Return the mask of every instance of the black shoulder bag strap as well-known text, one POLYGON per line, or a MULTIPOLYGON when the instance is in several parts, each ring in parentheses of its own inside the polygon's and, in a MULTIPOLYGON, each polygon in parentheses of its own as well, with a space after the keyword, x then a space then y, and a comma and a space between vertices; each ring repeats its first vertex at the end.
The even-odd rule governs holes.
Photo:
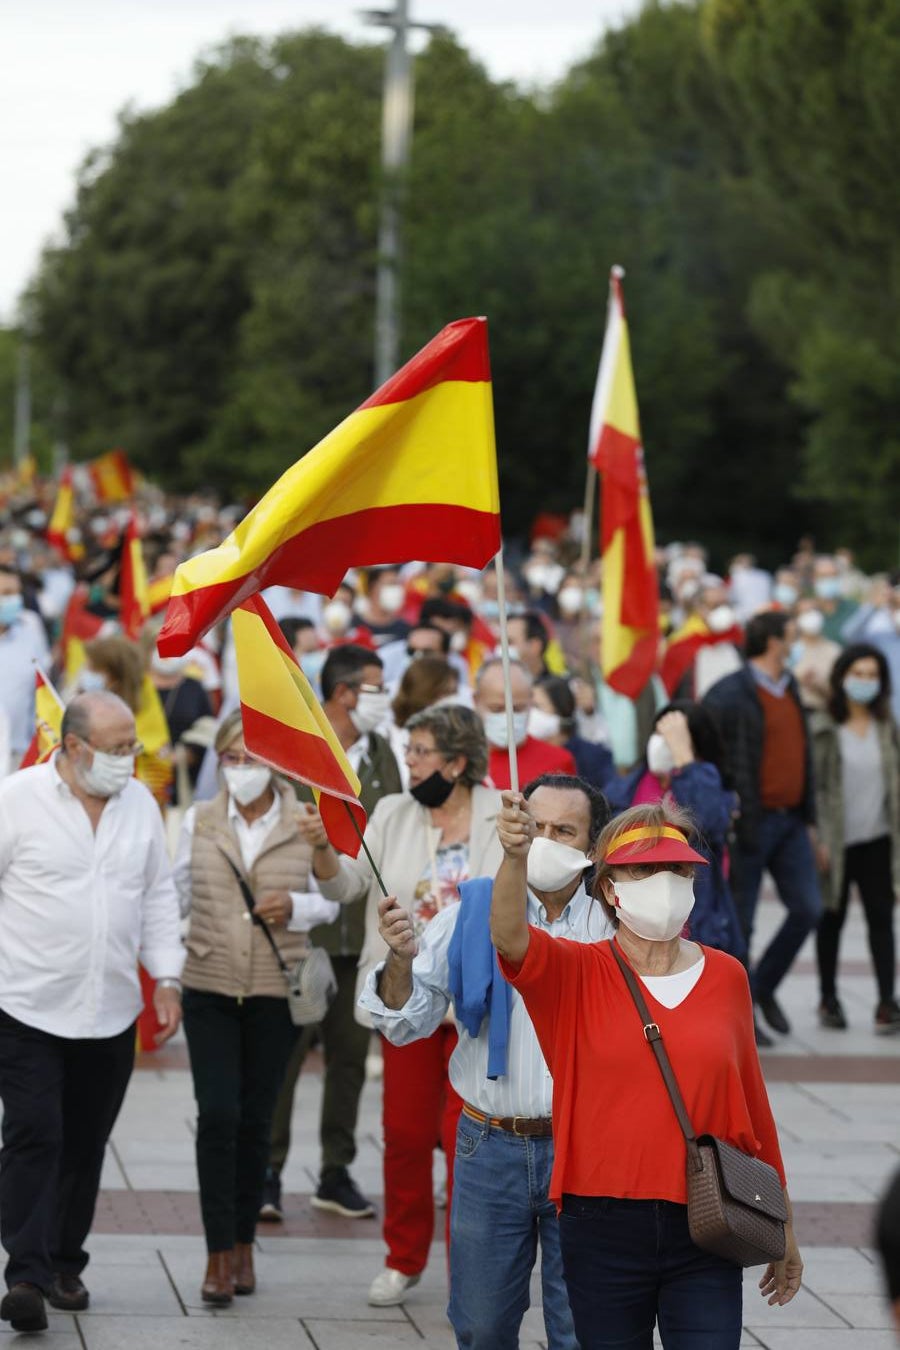
POLYGON ((223 851, 223 855, 233 871, 253 923, 260 927, 266 937, 281 970, 285 977, 290 977, 290 969, 284 961, 268 925, 256 913, 254 907, 254 899, 246 879, 228 854, 223 851))
POLYGON ((643 1022, 643 1033, 654 1054, 686 1143, 688 1153, 695 1170, 702 1170, 696 1137, 665 1047, 659 1027, 653 1020, 633 971, 623 959, 613 938, 610 942, 611 952, 621 971, 627 986, 643 1022))

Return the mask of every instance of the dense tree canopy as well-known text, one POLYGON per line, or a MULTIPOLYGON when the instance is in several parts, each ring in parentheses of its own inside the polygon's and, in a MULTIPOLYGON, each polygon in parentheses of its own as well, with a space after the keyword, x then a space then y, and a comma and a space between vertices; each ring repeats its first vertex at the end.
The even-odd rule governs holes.
MULTIPOLYGON (((408 355, 452 317, 485 312, 490 320, 505 527, 521 530, 539 507, 570 508, 581 500, 591 395, 603 328, 609 266, 624 264, 638 390, 657 529, 664 538, 700 535, 723 553, 751 545, 772 562, 807 528, 824 543, 854 542, 875 562, 894 562, 900 483, 900 344, 894 293, 900 279, 900 186, 896 130, 900 108, 900 0, 697 0, 647 6, 637 18, 608 35, 552 90, 525 92, 496 82, 450 37, 436 36, 416 60, 416 115, 412 163, 404 194, 403 351, 408 355)), ((39 359, 51 377, 53 414, 77 458, 125 444, 141 467, 175 489, 210 483, 234 495, 259 492, 371 390, 383 52, 311 30, 268 42, 240 39, 203 58, 188 88, 157 113, 123 115, 115 143, 84 164, 62 247, 46 253, 32 289, 39 359)))

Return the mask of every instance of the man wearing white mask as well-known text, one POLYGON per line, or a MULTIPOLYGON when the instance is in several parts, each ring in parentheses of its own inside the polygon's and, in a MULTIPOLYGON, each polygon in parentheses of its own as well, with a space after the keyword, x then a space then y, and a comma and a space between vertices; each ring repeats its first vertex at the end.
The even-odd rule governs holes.
MULTIPOLYGON (((359 1002, 389 1041, 399 1046, 433 1033, 454 1002, 460 1038, 450 1061, 450 1080, 465 1102, 458 1130, 450 1237, 450 1317, 459 1345, 475 1350, 514 1350, 528 1303, 531 1272, 540 1239, 544 1321, 550 1350, 575 1350, 576 1342, 562 1276, 556 1213, 547 1196, 553 1153, 550 1117, 552 1082, 521 998, 490 973, 495 969, 488 924, 491 882, 484 878, 462 885, 461 903, 442 910, 425 930, 417 950, 409 915, 391 898, 380 903, 381 933, 390 948, 389 958, 370 974, 359 1002)), ((611 935, 612 927, 585 891, 584 876, 594 844, 610 813, 603 796, 580 779, 548 774, 529 783, 523 791, 537 826, 527 871, 529 922, 564 941, 595 942, 611 935)))
POLYGON ((815 601, 803 600, 798 603, 795 621, 796 639, 792 646, 790 665, 799 688, 801 703, 809 711, 820 711, 826 708, 830 692, 830 676, 833 665, 842 650, 840 644, 827 637, 824 632, 825 622, 824 614, 815 601))
POLYGON ((405 640, 412 625, 400 616, 406 597, 406 589, 400 579, 398 569, 391 567, 369 568, 365 573, 368 588, 364 601, 357 601, 356 607, 371 635, 376 648, 391 643, 405 640))
MULTIPOLYGON (((529 713, 532 701, 532 678, 522 663, 516 660, 510 662, 510 679, 513 709, 513 725, 520 780, 527 781, 545 773, 576 774, 575 760, 568 750, 531 736, 528 731, 529 713)), ((482 665, 476 677, 475 708, 482 719, 490 749, 488 773, 495 787, 505 790, 510 784, 508 749, 508 732, 505 708, 505 689, 501 658, 491 658, 482 665)))
POLYGON ((134 778, 135 728, 131 710, 111 692, 76 695, 63 715, 60 750, 47 762, 15 774, 0 784, 0 1095, 4 1104, 3 1147, 0 1164, 0 1235, 9 1257, 0 1318, 20 1332, 46 1329, 45 1293, 53 1307, 72 1312, 87 1308, 89 1297, 80 1277, 89 1257, 82 1248, 92 1222, 106 1143, 121 1105, 133 1064, 136 1020, 142 1005, 137 969, 138 956, 157 983, 154 1002, 163 1041, 176 1032, 181 1020, 179 976, 185 959, 179 932, 179 910, 167 856, 162 817, 149 791, 134 778))
POLYGON ((46 664, 49 659, 49 650, 42 622, 36 614, 24 608, 21 579, 17 571, 8 567, 0 567, 0 708, 5 712, 9 722, 9 762, 0 766, 0 773, 17 767, 32 738, 34 731, 35 662, 46 664))

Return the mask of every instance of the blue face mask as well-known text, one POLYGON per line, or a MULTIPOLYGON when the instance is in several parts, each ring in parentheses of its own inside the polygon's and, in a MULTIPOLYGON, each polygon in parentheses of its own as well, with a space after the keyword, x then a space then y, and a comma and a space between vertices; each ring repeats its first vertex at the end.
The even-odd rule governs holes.
POLYGON ((797 590, 794 586, 787 583, 779 583, 774 586, 773 593, 774 600, 780 605, 786 608, 793 606, 799 596, 797 590))
POLYGON ((814 590, 817 597, 827 600, 831 600, 839 598, 841 594, 841 583, 840 578, 828 576, 817 579, 814 584, 814 590))
POLYGON ((14 594, 0 597, 0 626, 7 628, 13 624, 22 612, 23 602, 20 594, 14 594))
POLYGON ((876 679, 848 676, 843 683, 844 692, 851 701, 860 704, 870 704, 878 697, 881 687, 880 680, 876 679))
POLYGON ((327 655, 326 650, 318 650, 302 654, 299 660, 300 667, 312 685, 318 687, 319 678, 327 655))
POLYGON ((80 692, 88 692, 105 690, 107 686, 105 677, 100 672, 90 669, 83 669, 78 673, 77 684, 80 692))

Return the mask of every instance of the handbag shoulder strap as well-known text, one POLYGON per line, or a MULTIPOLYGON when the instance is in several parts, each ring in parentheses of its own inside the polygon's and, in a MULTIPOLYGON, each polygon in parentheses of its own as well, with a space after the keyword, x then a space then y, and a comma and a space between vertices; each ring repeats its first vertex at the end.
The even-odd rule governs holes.
POLYGON ((266 937, 281 970, 286 977, 290 975, 290 969, 284 961, 268 925, 261 918, 255 911, 255 904, 253 896, 247 881, 230 856, 223 851, 223 855, 234 873, 252 921, 261 929, 266 937))
POLYGON ((634 974, 629 965, 622 959, 614 939, 610 943, 612 953, 621 971, 633 1000, 644 1023, 643 1030, 645 1038, 653 1051, 680 1126, 690 1152, 696 1149, 696 1137, 665 1047, 659 1027, 653 1020, 634 974))

